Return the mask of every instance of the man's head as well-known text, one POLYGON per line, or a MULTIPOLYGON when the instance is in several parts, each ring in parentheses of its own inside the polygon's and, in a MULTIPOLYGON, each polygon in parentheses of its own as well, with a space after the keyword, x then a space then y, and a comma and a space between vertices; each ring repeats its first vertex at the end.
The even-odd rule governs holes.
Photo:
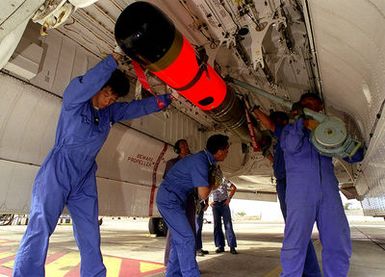
POLYGON ((102 88, 96 95, 92 97, 92 103, 95 108, 103 109, 116 102, 119 97, 125 97, 128 93, 130 88, 130 84, 128 79, 124 73, 120 70, 116 69, 112 74, 110 78, 102 88))
POLYGON ((275 111, 271 112, 269 117, 275 125, 284 126, 288 124, 289 120, 289 116, 285 112, 279 111, 275 111))
POLYGON ((323 108, 323 103, 321 99, 317 94, 313 93, 306 93, 302 95, 299 102, 300 102, 301 106, 317 112, 321 111, 323 108))
POLYGON ((181 139, 177 141, 176 142, 174 146, 174 150, 179 156, 183 157, 189 155, 191 153, 189 147, 189 146, 186 140, 185 139, 181 139))
POLYGON ((224 161, 227 156, 229 149, 230 143, 229 145, 228 139, 229 141, 229 137, 224 135, 218 134, 209 137, 207 141, 206 148, 211 154, 213 154, 215 160, 218 161, 224 161))

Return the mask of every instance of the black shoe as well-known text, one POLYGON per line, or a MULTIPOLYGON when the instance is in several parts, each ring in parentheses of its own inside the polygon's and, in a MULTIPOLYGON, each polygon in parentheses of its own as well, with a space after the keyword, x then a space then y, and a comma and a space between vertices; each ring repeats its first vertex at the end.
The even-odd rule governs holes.
POLYGON ((215 250, 216 253, 220 253, 224 252, 224 247, 220 247, 215 250))
POLYGON ((238 254, 238 253, 234 247, 231 247, 230 249, 230 253, 233 254, 238 254))
POLYGON ((196 253, 197 256, 205 256, 206 252, 205 254, 205 250, 204 252, 201 248, 200 250, 197 250, 196 253))
POLYGON ((201 249, 200 251, 205 255, 209 254, 209 251, 201 249))

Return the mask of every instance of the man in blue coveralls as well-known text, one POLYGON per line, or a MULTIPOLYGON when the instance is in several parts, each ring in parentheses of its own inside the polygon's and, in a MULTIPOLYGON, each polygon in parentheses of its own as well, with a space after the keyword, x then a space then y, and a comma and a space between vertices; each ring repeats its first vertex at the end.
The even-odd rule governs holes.
MULTIPOLYGON (((314 223, 317 222, 322 248, 322 254, 323 272, 325 276, 330 277, 347 276, 349 268, 349 260, 352 252, 349 225, 343 207, 338 188, 338 181, 334 173, 334 168, 331 157, 321 155, 312 144, 310 138, 310 131, 316 127, 317 122, 311 119, 301 118, 283 128, 281 138, 281 146, 284 154, 287 182, 286 196, 287 214, 282 251, 281 250, 282 276, 298 277, 302 275, 306 255, 314 223)), ((323 109, 322 101, 316 94, 308 93, 301 96, 298 111, 303 107, 319 112, 323 109)), ((362 160, 364 150, 360 149, 351 159, 344 159, 349 162, 356 162, 362 160)))
POLYGON ((28 227, 21 242, 15 262, 13 277, 41 277, 45 275, 44 267, 48 246, 49 237, 53 233, 59 217, 66 205, 72 218, 75 239, 79 248, 81 257, 81 266, 80 273, 82 277, 99 276, 106 276, 106 269, 103 263, 100 248, 100 234, 98 220, 98 204, 95 172, 97 168, 95 158, 103 145, 113 124, 120 121, 132 119, 161 110, 157 103, 162 102, 165 107, 170 103, 169 95, 161 95, 157 100, 153 97, 138 101, 115 103, 118 98, 127 95, 129 88, 129 82, 125 75, 117 69, 117 61, 120 57, 118 53, 113 53, 99 63, 85 74, 72 80, 64 92, 62 109, 59 118, 56 135, 55 144, 43 163, 35 179, 33 188, 31 208, 28 227))
MULTIPOLYGON (((286 197, 286 175, 284 155, 280 145, 280 138, 283 128, 289 123, 289 118, 287 114, 279 111, 273 112, 268 116, 256 106, 255 106, 252 111, 264 127, 273 133, 273 135, 276 140, 273 150, 273 169, 276 180, 276 189, 283 217, 285 221, 287 216, 285 199, 286 197)), ((307 249, 303 272, 303 276, 321 276, 321 274, 315 250, 312 242, 310 238, 307 249)))
POLYGON ((172 277, 176 276, 193 277, 200 276, 199 269, 195 257, 195 235, 188 221, 186 214, 186 204, 188 195, 196 188, 197 188, 199 198, 206 199, 210 193, 212 188, 212 184, 209 180, 209 174, 210 168, 214 167, 217 161, 222 161, 227 157, 229 146, 228 137, 220 134, 209 137, 205 149, 195 154, 186 157, 175 164, 166 175, 157 193, 157 206, 171 233, 171 245, 169 261, 167 266, 166 277, 172 277))
MULTIPOLYGON (((183 139, 180 139, 175 142, 174 147, 174 152, 178 154, 178 156, 174 158, 167 161, 166 163, 165 170, 163 175, 163 179, 164 179, 169 170, 180 160, 187 156, 191 154, 187 140, 183 139)), ((195 231, 195 201, 194 192, 187 196, 186 210, 186 214, 190 224, 195 231)), ((165 252, 164 259, 164 265, 167 266, 169 258, 171 237, 169 229, 167 232, 165 252)))

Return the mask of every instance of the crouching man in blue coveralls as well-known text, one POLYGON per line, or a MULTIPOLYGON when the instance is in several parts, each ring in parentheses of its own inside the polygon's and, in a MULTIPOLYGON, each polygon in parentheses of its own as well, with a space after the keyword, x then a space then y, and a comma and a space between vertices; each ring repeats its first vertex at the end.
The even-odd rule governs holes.
POLYGON ((169 260, 166 272, 167 277, 181 276, 186 277, 193 277, 200 276, 199 270, 195 256, 195 235, 189 223, 186 213, 186 207, 187 197, 196 188, 201 199, 206 199, 212 190, 212 184, 209 180, 209 174, 210 168, 215 167, 217 161, 222 161, 227 157, 229 146, 228 137, 223 135, 213 135, 207 140, 206 149, 195 154, 186 157, 175 164, 168 172, 159 188, 157 195, 157 206, 168 227, 171 234, 171 246, 169 260))
MULTIPOLYGON (((256 106, 252 110, 263 126, 271 132, 276 140, 273 150, 273 169, 276 180, 276 189, 283 217, 286 222, 287 212, 285 199, 286 197, 286 175, 284 155, 280 145, 280 139, 283 128, 289 123, 289 117, 286 113, 279 111, 272 112, 269 117, 256 106)), ((312 277, 321 276, 321 273, 316 254, 311 238, 307 248, 304 264, 303 275, 305 277, 310 276, 312 277)))
MULTIPOLYGON (((287 125, 283 130, 281 137, 281 146, 284 153, 287 181, 286 196, 287 214, 282 251, 281 250, 282 276, 298 277, 302 276, 306 254, 314 223, 317 222, 322 249, 323 275, 329 277, 347 276, 349 268, 349 260, 352 252, 350 236, 350 230, 339 193, 338 181, 334 173, 334 168, 331 157, 321 155, 312 144, 310 140, 310 131, 316 127, 316 120, 300 118, 293 124, 287 125)), ((307 93, 302 96, 299 102, 301 106, 317 112, 323 110, 323 103, 316 94, 307 93)), ((351 159, 345 159, 349 162, 356 162, 362 160, 363 152, 361 148, 351 159)))
MULTIPOLYGON (((66 205, 72 218, 75 238, 80 251, 81 259, 80 275, 84 277, 99 276, 106 277, 106 269, 103 263, 100 247, 100 234, 98 220, 98 204, 95 172, 97 168, 95 159, 106 139, 113 124, 120 121, 132 119, 161 110, 154 97, 138 101, 114 103, 118 98, 126 95, 129 91, 129 82, 125 75, 117 69, 117 62, 120 54, 113 53, 99 63, 85 74, 72 80, 64 92, 63 103, 58 123, 55 144, 43 163, 35 179, 32 194, 32 201, 28 227, 21 242, 15 262, 13 277, 41 277, 45 275, 44 266, 47 253, 49 237, 53 233, 59 217, 66 205)), ((169 95, 163 95, 158 98, 166 107, 170 102, 169 95)))

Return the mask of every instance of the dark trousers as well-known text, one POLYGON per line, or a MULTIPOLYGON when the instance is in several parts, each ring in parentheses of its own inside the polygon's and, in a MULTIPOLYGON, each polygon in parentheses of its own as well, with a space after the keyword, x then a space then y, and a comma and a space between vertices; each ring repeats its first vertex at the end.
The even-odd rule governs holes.
POLYGON ((203 220, 204 212, 202 209, 196 216, 196 248, 197 250, 202 249, 202 236, 203 220))
POLYGON ((279 201, 281 210, 285 221, 286 221, 287 213, 285 198, 286 198, 286 180, 285 178, 283 179, 277 179, 276 182, 276 188, 277 194, 279 201))
POLYGON ((225 200, 221 202, 214 202, 213 208, 214 226, 214 239, 216 247, 224 247, 225 243, 224 236, 222 228, 222 217, 224 223, 226 239, 227 239, 227 243, 229 247, 235 247, 237 246, 235 233, 234 233, 232 224, 231 213, 229 206, 225 204, 225 200))

